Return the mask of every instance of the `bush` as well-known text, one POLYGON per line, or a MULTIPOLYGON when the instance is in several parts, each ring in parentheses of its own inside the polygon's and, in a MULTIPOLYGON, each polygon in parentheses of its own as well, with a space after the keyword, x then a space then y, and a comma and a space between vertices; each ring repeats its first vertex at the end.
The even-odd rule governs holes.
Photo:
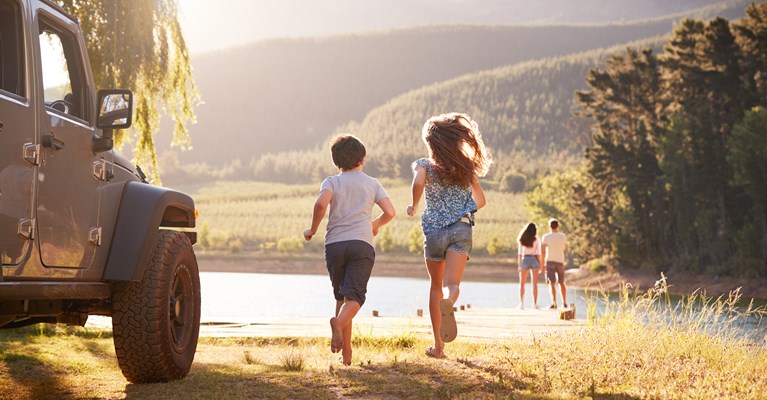
POLYGON ((505 246, 501 242, 497 235, 493 235, 487 244, 486 249, 489 255, 494 256, 498 255, 505 250, 505 246))
POLYGON ((393 237, 389 229, 384 227, 380 232, 378 239, 378 245, 382 253, 392 252, 395 248, 395 245, 393 237))
POLYGON ((408 236, 408 250, 414 254, 418 254, 422 253, 423 249, 423 237, 420 226, 414 226, 411 230, 408 236))
POLYGON ((233 253, 238 253, 242 251, 244 246, 242 242, 239 238, 235 238, 235 239, 229 241, 228 247, 230 252, 233 253))
POLYGON ((294 253, 303 250, 304 243, 301 239, 294 237, 285 237, 287 238, 282 238, 278 240, 277 245, 277 250, 281 252, 288 253, 294 253))
POLYGON ((499 190, 515 193, 521 193, 526 190, 527 182, 527 177, 523 174, 515 172, 507 172, 502 178, 499 184, 499 190))

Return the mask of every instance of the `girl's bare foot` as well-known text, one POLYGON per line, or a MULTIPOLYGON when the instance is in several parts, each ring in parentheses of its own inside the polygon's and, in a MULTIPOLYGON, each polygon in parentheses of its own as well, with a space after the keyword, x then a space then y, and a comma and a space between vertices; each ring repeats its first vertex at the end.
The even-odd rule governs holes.
POLYGON ((342 328, 339 322, 335 316, 330 319, 330 324, 332 333, 331 342, 331 352, 336 353, 340 352, 343 347, 343 337, 342 328))
POLYGON ((428 356, 433 358, 442 359, 446 358, 446 357, 443 350, 442 349, 438 349, 434 346, 430 346, 426 349, 425 354, 428 356))

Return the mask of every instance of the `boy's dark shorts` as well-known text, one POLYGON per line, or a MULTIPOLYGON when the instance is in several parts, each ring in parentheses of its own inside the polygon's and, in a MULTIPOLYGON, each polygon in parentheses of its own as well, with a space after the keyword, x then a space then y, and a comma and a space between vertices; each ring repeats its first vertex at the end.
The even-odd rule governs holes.
POLYGON ((334 296, 337 301, 342 301, 346 299, 356 301, 362 306, 366 299, 367 284, 371 275, 375 259, 375 248, 368 243, 360 240, 352 240, 331 243, 325 246, 325 255, 326 265, 332 284, 334 296))
POLYGON ((551 261, 546 261, 546 271, 547 279, 551 282, 561 283, 565 283, 564 263, 562 263, 551 261))

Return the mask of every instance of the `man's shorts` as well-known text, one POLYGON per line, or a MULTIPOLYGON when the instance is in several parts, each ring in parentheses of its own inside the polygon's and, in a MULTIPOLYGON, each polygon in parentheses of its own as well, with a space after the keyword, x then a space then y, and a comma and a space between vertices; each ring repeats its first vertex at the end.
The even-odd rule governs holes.
POLYGON ((551 261, 546 261, 546 274, 547 278, 550 282, 565 283, 564 263, 562 263, 551 261))
POLYGON ((325 246, 325 255, 326 265, 332 284, 334 296, 337 301, 350 300, 356 301, 362 306, 366 299, 367 284, 371 275, 375 259, 375 249, 369 243, 359 240, 351 240, 331 243, 325 246))
POLYGON ((520 269, 523 270, 529 270, 538 269, 540 268, 540 264, 537 256, 531 255, 525 255, 527 256, 523 256, 522 261, 520 265, 520 269))
POLYGON ((470 223, 460 220, 443 228, 436 229, 424 235, 424 258, 431 261, 445 261, 447 250, 464 254, 469 258, 472 247, 472 227, 470 223))

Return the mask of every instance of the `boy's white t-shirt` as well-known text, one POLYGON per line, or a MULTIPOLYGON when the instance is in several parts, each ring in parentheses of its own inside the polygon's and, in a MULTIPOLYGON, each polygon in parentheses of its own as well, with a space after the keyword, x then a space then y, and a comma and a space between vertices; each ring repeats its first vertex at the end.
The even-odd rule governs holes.
POLYGON ((544 235, 542 239, 543 244, 547 246, 546 255, 546 261, 558 262, 564 264, 565 262, 565 255, 564 251, 566 246, 566 235, 561 232, 551 232, 544 235))
POLYGON ((372 219, 372 210, 374 205, 388 196, 382 185, 375 179, 360 171, 345 171, 337 175, 328 177, 321 183, 321 190, 329 190, 333 194, 330 204, 325 244, 351 240, 362 240, 373 246, 372 219))

